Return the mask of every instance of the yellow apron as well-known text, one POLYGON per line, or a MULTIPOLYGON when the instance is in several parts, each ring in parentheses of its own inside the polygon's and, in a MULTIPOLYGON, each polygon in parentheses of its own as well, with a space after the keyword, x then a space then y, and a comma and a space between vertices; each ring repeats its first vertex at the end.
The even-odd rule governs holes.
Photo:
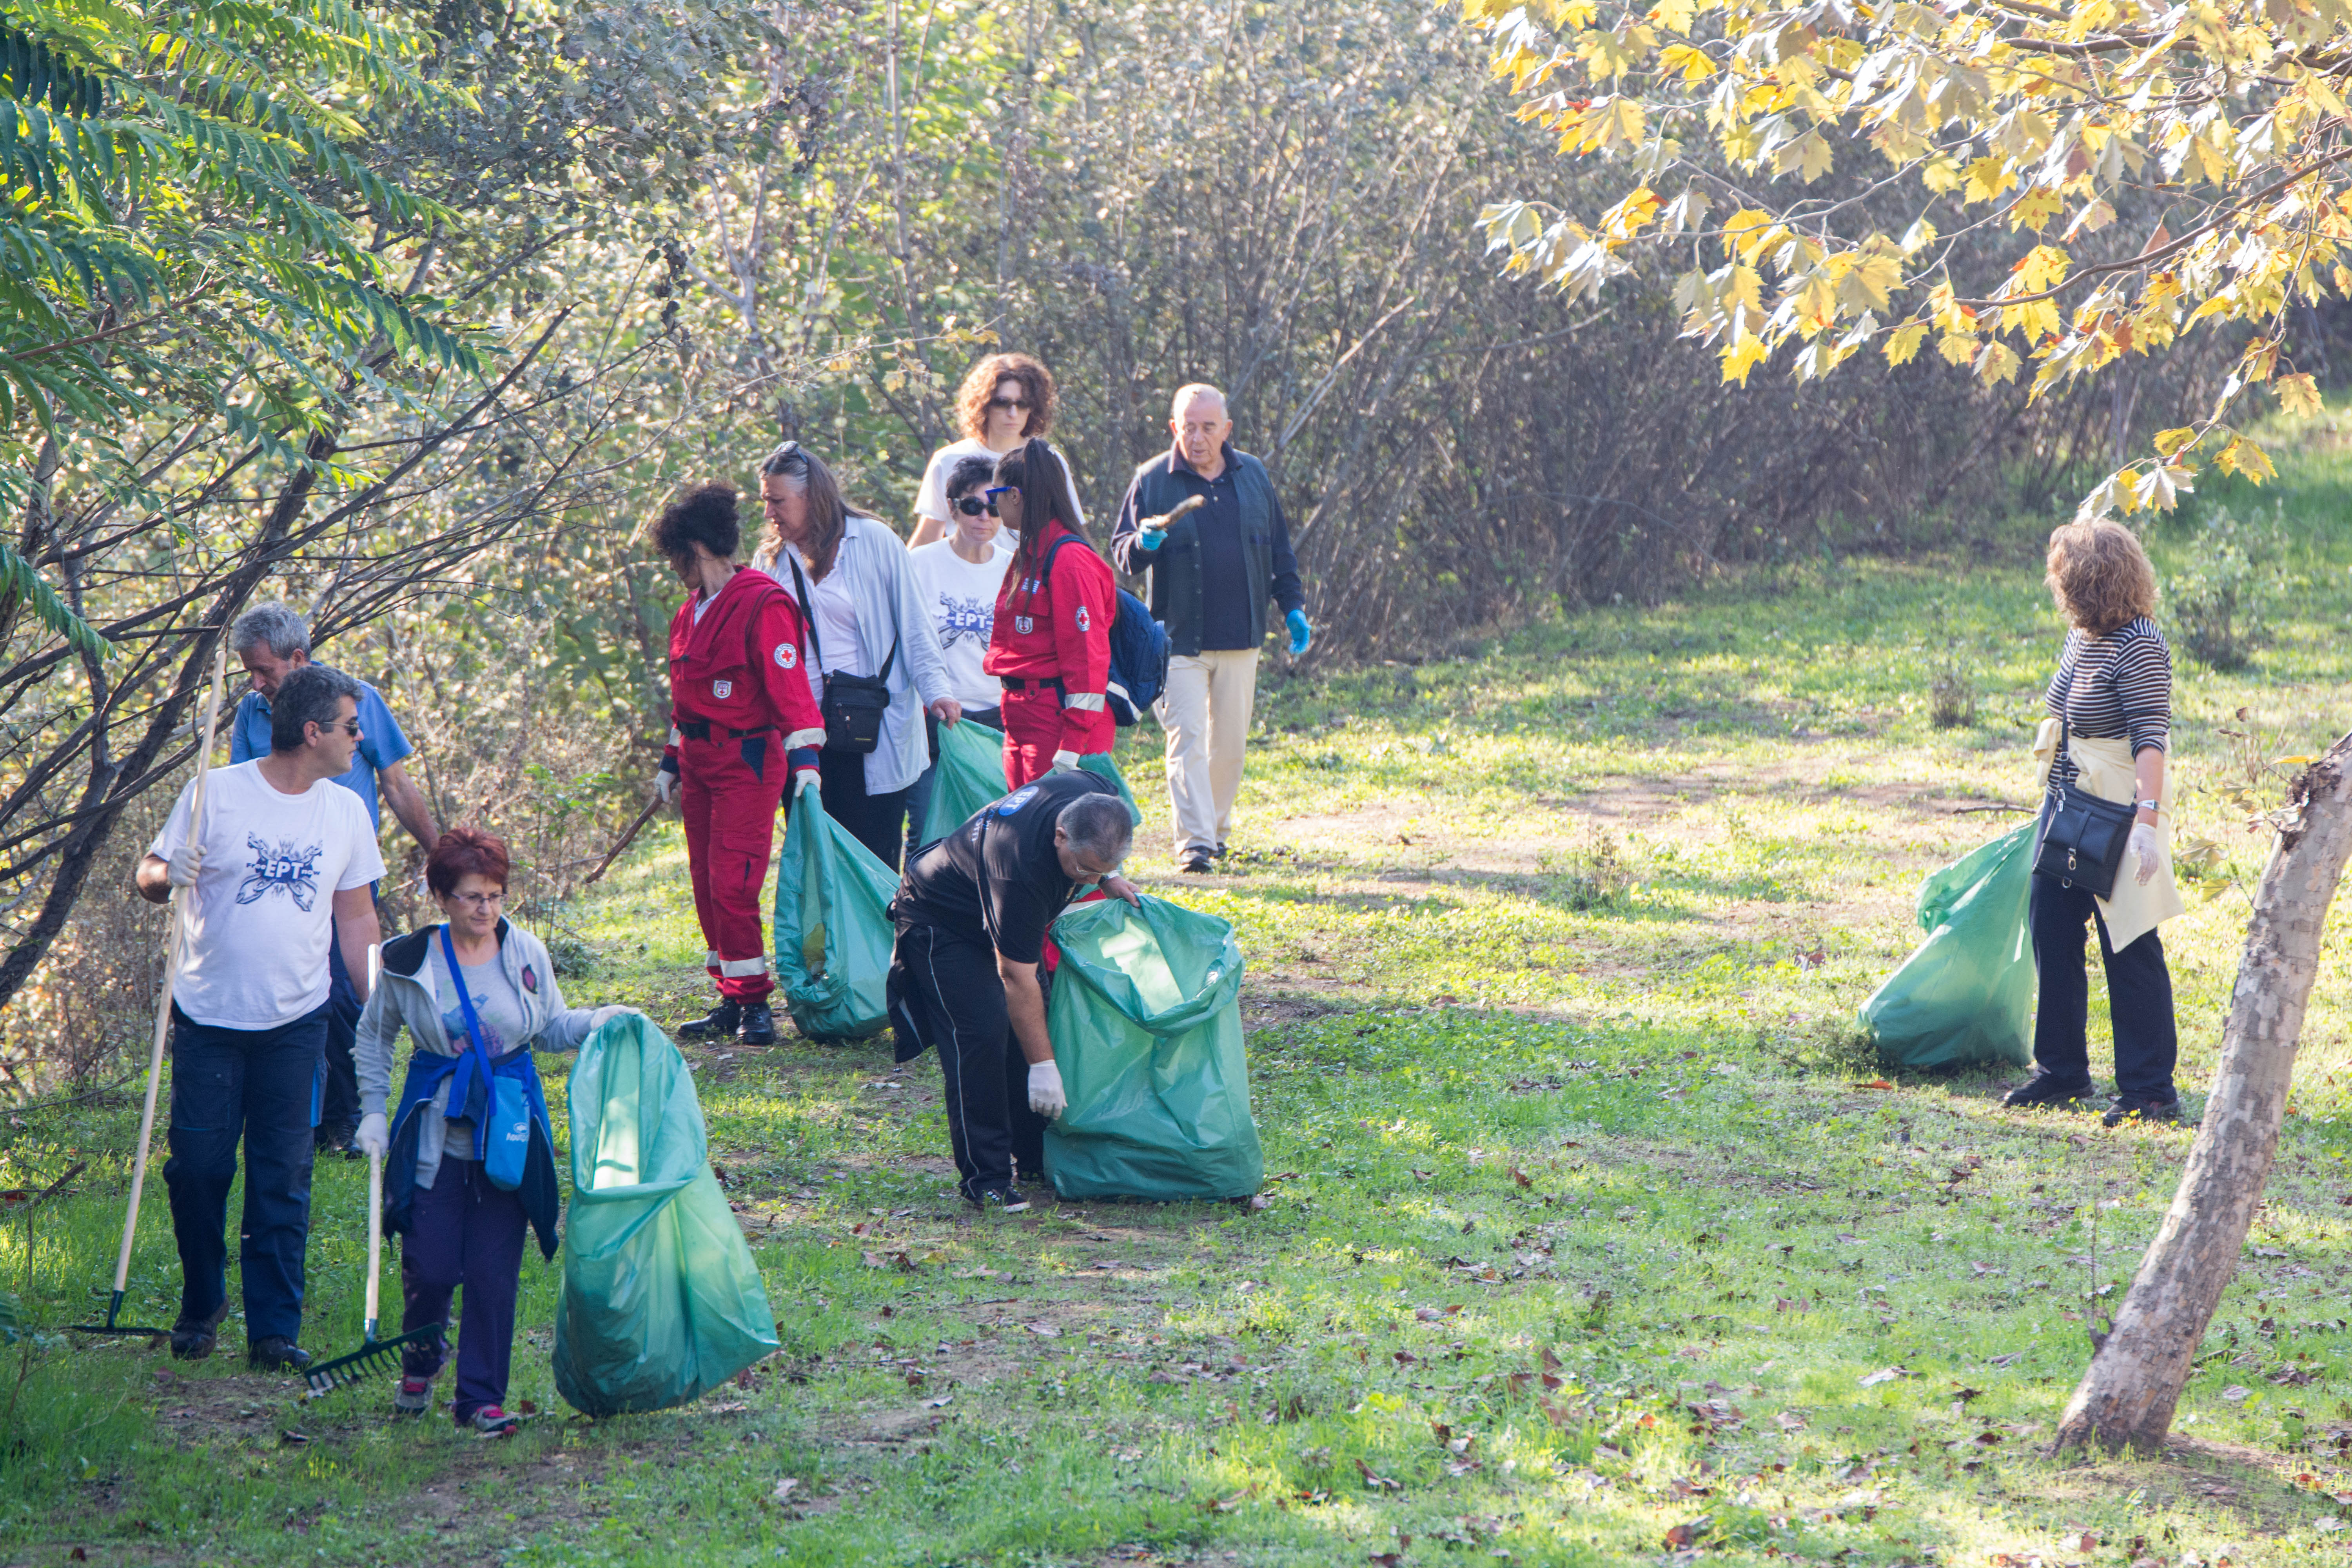
MULTIPOLYGON (((2111 898, 2095 900, 2112 948, 2119 951, 2165 921, 2187 912, 2171 869, 2175 771, 2168 758, 2156 826, 2159 864, 2158 872, 2143 886, 2136 879, 2136 859, 2127 849, 2111 898)), ((2068 750, 2077 770, 2077 785, 2095 797, 2127 805, 2137 797, 2135 762, 2128 739, 2068 736, 2068 750)), ((2036 783, 2045 791, 2062 730, 2057 717, 2043 718, 2035 739, 2036 783)))

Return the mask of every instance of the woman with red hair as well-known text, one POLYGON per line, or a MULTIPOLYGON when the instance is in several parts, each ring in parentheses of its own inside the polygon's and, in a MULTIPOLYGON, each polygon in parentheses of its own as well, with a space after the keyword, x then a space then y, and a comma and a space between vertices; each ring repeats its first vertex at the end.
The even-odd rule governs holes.
POLYGON ((1000 591, 983 671, 1002 679, 1007 782, 1014 791, 1054 769, 1075 769, 1081 756, 1109 752, 1115 737, 1114 721, 1106 707, 1110 628, 1118 608, 1116 581, 1109 566, 1087 537, 1066 468, 1044 440, 1033 438, 997 464, 997 486, 988 492, 1006 530, 1018 531, 1019 542, 1000 591))
POLYGON ((551 1133, 533 1054, 534 1047, 570 1051, 622 1007, 568 1008, 544 944, 502 914, 510 860, 504 842, 479 828, 461 826, 443 834, 426 860, 425 881, 446 920, 383 945, 380 974, 359 1025, 354 1057, 363 1113, 354 1142, 368 1156, 385 1159, 383 1229, 402 1237, 403 1332, 434 1324, 446 1329, 441 1342, 406 1348, 394 1412, 421 1416, 432 1406, 432 1383, 447 1359, 446 1331, 453 1292, 465 1288, 453 1413, 457 1425, 489 1437, 512 1435, 518 1422, 503 1410, 525 1230, 536 1230, 543 1256, 553 1256, 560 1207, 551 1133), (503 1185, 489 1150, 500 1079, 518 1086, 528 1112, 528 1144, 516 1186, 503 1185), (415 1044, 395 1116, 386 1122, 394 1046, 404 1026, 415 1044))

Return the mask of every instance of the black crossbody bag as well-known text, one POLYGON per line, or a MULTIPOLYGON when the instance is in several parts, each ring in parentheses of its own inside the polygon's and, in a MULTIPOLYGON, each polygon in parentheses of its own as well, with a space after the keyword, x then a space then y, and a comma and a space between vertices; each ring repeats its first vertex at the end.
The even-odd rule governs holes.
MULTIPOLYGON (((2053 796, 2045 805, 2033 864, 2034 874, 2057 879, 2063 887, 2079 887, 2099 898, 2109 898, 2120 872, 2137 807, 2099 798, 2080 787, 2078 776, 2075 785, 2055 784, 2053 796)), ((2051 763, 2053 776, 2071 742, 2071 727, 2068 710, 2074 674, 2070 674, 2060 705, 2062 733, 2059 752, 2051 763)))
POLYGON ((890 701, 887 680, 899 647, 897 637, 878 675, 853 676, 825 670, 818 625, 795 552, 787 544, 781 549, 793 572, 800 605, 822 679, 821 714, 825 732, 824 751, 847 753, 871 753, 877 749, 882 721, 890 701))

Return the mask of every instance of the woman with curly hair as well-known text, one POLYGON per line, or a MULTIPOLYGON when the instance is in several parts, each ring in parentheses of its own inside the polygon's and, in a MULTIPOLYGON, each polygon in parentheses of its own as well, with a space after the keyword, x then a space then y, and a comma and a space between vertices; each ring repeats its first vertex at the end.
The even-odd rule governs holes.
MULTIPOLYGON (((917 497, 915 528, 908 542, 909 550, 931 543, 953 531, 954 524, 946 481, 961 458, 978 458, 992 466, 1028 439, 1044 439, 1053 426, 1058 398, 1053 376, 1039 361, 1024 353, 999 353, 984 357, 969 371, 956 395, 956 416, 963 437, 932 454, 917 497)), ((1076 521, 1083 527, 1086 521, 1081 513, 1076 521)))
POLYGON ((2066 788, 2137 807, 2125 859, 2110 898, 2099 899, 2069 882, 2041 874, 2032 878, 2029 924, 2041 984, 2034 1043, 2035 1075, 2003 1100, 2010 1107, 2074 1106, 2093 1092, 2087 1053, 2086 921, 2096 925, 2108 984, 2118 1093, 2103 1121, 2179 1123, 2183 1119, 2173 1075, 2178 1048, 2172 988, 2157 925, 2185 910, 2170 871, 2172 788, 2167 767, 2172 679, 2168 646, 2151 618, 2158 590, 2151 564, 2131 531, 2105 520, 2061 526, 2049 538, 2046 582, 2071 626, 2044 700, 2048 710, 2034 747, 2051 805, 2066 788))

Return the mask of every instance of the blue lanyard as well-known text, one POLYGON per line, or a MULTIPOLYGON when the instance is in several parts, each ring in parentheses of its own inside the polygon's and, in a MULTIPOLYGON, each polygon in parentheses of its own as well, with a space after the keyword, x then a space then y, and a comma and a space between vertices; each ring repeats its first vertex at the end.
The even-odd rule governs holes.
MULTIPOLYGON (((476 1070, 481 1074, 487 1104, 492 1060, 450 936, 449 927, 446 921, 439 931, 445 958, 459 1000, 471 1043, 479 1060, 469 1055, 459 1061, 450 1092, 450 1116, 464 1117, 470 1101, 476 1070)), ((476 1158, 483 1157, 486 1117, 475 1119, 476 1158)))

